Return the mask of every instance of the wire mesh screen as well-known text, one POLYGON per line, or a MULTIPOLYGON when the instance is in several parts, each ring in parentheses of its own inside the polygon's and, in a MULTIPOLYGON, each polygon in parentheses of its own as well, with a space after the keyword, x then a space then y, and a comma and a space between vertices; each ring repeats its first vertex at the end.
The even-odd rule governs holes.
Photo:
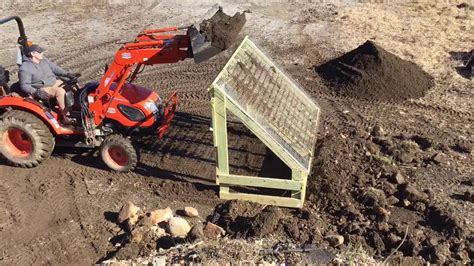
POLYGON ((315 144, 320 109, 308 95, 293 81, 273 64, 271 60, 252 42, 247 37, 239 47, 239 48, 213 83, 214 87, 218 89, 246 115, 260 126, 272 140, 276 142, 304 169, 309 172, 315 144))

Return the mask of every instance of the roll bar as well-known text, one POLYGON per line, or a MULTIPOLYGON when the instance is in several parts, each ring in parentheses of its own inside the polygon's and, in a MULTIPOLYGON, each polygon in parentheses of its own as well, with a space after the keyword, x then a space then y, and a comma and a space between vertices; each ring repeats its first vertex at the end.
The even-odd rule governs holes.
POLYGON ((27 47, 27 36, 26 36, 22 20, 17 16, 8 16, 10 17, 1 18, 0 21, 0 25, 10 21, 13 20, 14 20, 17 22, 20 36, 19 35, 18 42, 23 48, 25 48, 27 47))

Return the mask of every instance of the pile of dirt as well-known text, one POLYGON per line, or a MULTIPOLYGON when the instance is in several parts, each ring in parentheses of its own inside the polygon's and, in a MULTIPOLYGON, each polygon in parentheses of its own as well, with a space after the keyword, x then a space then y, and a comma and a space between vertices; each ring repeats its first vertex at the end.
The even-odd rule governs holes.
POLYGON ((294 210, 239 201, 229 201, 217 206, 208 220, 224 228, 229 235, 238 239, 252 239, 273 238, 313 245, 334 252, 352 247, 359 247, 375 259, 383 260, 401 245, 391 258, 404 262, 411 259, 421 263, 429 262, 440 263, 467 261, 473 252, 468 244, 471 233, 465 227, 460 219, 450 211, 439 207, 434 202, 434 192, 429 189, 420 189, 410 177, 411 173, 406 170, 415 167, 425 167, 449 163, 449 155, 453 150, 427 137, 418 135, 390 135, 379 127, 375 127, 372 132, 359 128, 352 128, 340 135, 329 135, 319 141, 313 173, 308 179, 307 200, 302 210, 294 210))
POLYGON ((362 129, 354 128, 343 134, 342 138, 338 136, 328 136, 320 140, 313 174, 308 181, 308 205, 313 205, 318 211, 327 215, 328 227, 318 228, 323 235, 327 235, 333 230, 345 238, 344 245, 361 247, 371 255, 381 259, 386 258, 398 245, 402 245, 394 256, 399 258, 420 257, 429 262, 442 264, 447 262, 468 261, 472 254, 472 250, 468 245, 470 233, 463 224, 462 219, 447 209, 443 209, 436 205, 433 199, 436 195, 429 189, 420 190, 410 177, 411 173, 407 169, 417 167, 426 167, 440 164, 449 165, 450 148, 423 136, 388 135, 381 131, 367 132, 362 129))
POLYGON ((395 102, 401 101, 412 98, 421 98, 433 85, 433 81, 432 77, 415 64, 404 60, 393 54, 385 50, 371 41, 366 41, 365 43, 353 50, 316 68, 317 73, 327 81, 335 89, 338 94, 359 98, 366 100, 379 100, 395 102))
POLYGON ((242 29, 246 21, 245 13, 240 13, 238 12, 231 17, 223 12, 222 7, 219 7, 219 9, 210 19, 204 20, 200 23, 200 33, 204 36, 206 41, 210 41, 213 46, 224 50, 230 47, 236 40, 238 35, 242 29))
POLYGON ((323 221, 316 215, 308 210, 299 210, 282 208, 271 206, 263 205, 256 203, 235 200, 226 202, 217 206, 216 207, 213 214, 208 218, 211 222, 223 227, 229 235, 236 238, 255 239, 260 239, 268 237, 277 237, 290 239, 296 243, 319 243, 322 239, 321 234, 315 234, 319 228, 323 227, 323 221))

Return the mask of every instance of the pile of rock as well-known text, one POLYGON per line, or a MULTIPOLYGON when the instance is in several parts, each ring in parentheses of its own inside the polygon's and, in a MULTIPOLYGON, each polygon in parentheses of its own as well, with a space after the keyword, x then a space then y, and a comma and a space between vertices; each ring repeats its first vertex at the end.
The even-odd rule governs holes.
POLYGON ((192 207, 187 207, 179 211, 183 216, 175 216, 171 208, 157 209, 147 212, 141 211, 143 210, 130 202, 126 202, 122 207, 118 213, 117 219, 117 223, 123 230, 126 235, 126 239, 120 245, 130 243, 153 242, 159 242, 162 237, 171 240, 166 242, 180 243, 180 240, 192 241, 209 240, 216 240, 222 237, 226 234, 225 230, 218 226, 209 222, 202 222, 198 210, 192 207), (189 220, 195 224, 192 227, 189 220))

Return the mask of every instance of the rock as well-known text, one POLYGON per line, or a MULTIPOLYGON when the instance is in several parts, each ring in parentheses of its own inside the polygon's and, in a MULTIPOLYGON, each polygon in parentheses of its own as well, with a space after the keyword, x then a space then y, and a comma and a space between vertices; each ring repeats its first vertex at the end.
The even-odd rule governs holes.
POLYGON ((187 239, 191 241, 204 240, 205 238, 204 234, 203 225, 202 223, 199 223, 193 226, 188 234, 187 239))
POLYGON ((470 258, 474 257, 474 242, 469 242, 471 243, 468 243, 466 250, 467 250, 469 257, 472 257, 470 258))
POLYGON ((346 207, 343 212, 349 219, 354 220, 361 220, 363 217, 362 213, 353 205, 351 204, 347 206, 346 207))
POLYGON ((425 202, 428 200, 428 195, 425 193, 418 191, 412 184, 406 183, 408 184, 403 184, 399 186, 400 195, 402 199, 406 199, 412 202, 420 201, 425 202))
POLYGON ((385 193, 381 190, 373 187, 369 187, 365 193, 364 192, 363 199, 364 203, 370 206, 385 206, 386 204, 386 200, 385 193))
POLYGON ((372 130, 371 134, 376 137, 384 136, 386 133, 382 127, 378 125, 376 125, 372 130))
POLYGON ((340 235, 329 235, 331 236, 326 236, 325 238, 329 243, 331 246, 336 247, 342 245, 344 242, 344 237, 340 235))
POLYGON ((400 153, 395 156, 398 161, 405 164, 410 163, 414 161, 415 157, 413 154, 407 152, 404 152, 400 153))
POLYGON ((385 181, 385 182, 382 183, 382 189, 387 193, 385 194, 391 195, 395 194, 398 190, 398 188, 393 184, 385 181))
POLYGON ((388 179, 391 183, 399 185, 405 183, 405 179, 403 175, 399 172, 396 173, 390 176, 389 177, 388 179))
POLYGON ((142 217, 138 215, 135 215, 126 220, 126 228, 128 228, 128 231, 132 231, 135 226, 142 217))
POLYGON ((447 244, 441 244, 434 247, 434 263, 441 265, 445 263, 449 257, 450 257, 451 253, 449 249, 449 245, 447 244))
POLYGON ((155 225, 161 222, 166 222, 170 220, 173 216, 173 213, 170 207, 168 207, 164 209, 158 209, 153 211, 149 213, 149 216, 151 219, 152 224, 155 225))
POLYGON ((111 229, 112 233, 118 234, 122 232, 122 228, 118 227, 120 226, 116 226, 112 228, 111 229))
POLYGON ((352 222, 350 223, 349 223, 346 229, 346 232, 350 234, 357 235, 362 235, 362 234, 364 231, 363 230, 358 223, 352 222))
POLYGON ((469 257, 468 252, 464 250, 461 250, 457 252, 452 256, 456 259, 461 261, 461 264, 463 264, 467 265, 469 261, 469 257))
POLYGON ((173 237, 180 237, 184 238, 188 234, 191 229, 190 225, 189 224, 184 218, 178 217, 171 217, 173 218, 169 219, 168 225, 169 231, 173 237))
POLYGON ((385 149, 387 149, 387 150, 393 147, 394 145, 393 140, 389 138, 383 137, 375 137, 374 139, 373 137, 373 142, 379 145, 385 149))
POLYGON ((447 162, 448 158, 446 154, 440 152, 436 154, 432 157, 432 161, 433 161, 438 164, 445 164, 447 162))
POLYGON ((379 206, 376 206, 374 209, 375 213, 381 218, 381 220, 385 222, 388 221, 390 214, 391 213, 384 208, 379 206))
POLYGON ((428 240, 426 240, 429 245, 434 247, 438 245, 439 243, 439 239, 436 237, 432 236, 428 238, 426 239, 428 240))
POLYGON ((132 243, 140 243, 143 239, 144 233, 142 229, 137 228, 131 232, 130 241, 132 243))
POLYGON ((417 202, 412 205, 414 206, 412 206, 415 211, 422 213, 426 210, 426 204, 422 202, 417 202))
POLYGON ((393 233, 389 234, 389 235, 387 239, 389 244, 393 247, 397 246, 400 242, 402 239, 402 238, 394 233, 393 233))
POLYGON ((156 266, 164 266, 168 265, 166 259, 167 258, 163 256, 161 257, 154 257, 152 260, 151 265, 156 266))
POLYGON ((130 202, 128 202, 123 205, 118 214, 117 223, 120 224, 121 224, 128 219, 129 219, 136 216, 137 217, 132 219, 137 219, 135 220, 135 224, 137 220, 138 221, 138 215, 137 215, 140 208, 136 206, 132 203, 130 202))
POLYGON ((415 237, 407 237, 406 242, 405 244, 412 250, 413 254, 417 254, 421 251, 422 247, 421 243, 419 239, 415 237))
POLYGON ((387 198, 387 203, 390 205, 395 205, 399 203, 400 202, 399 199, 394 196, 391 196, 387 198))
POLYGON ((199 217, 199 213, 197 209, 192 207, 185 207, 184 212, 186 216, 191 217, 199 217))
POLYGON ((382 223, 378 223, 377 226, 378 230, 382 232, 389 232, 390 230, 390 225, 386 222, 380 222, 382 223))
POLYGON ((376 154, 375 155, 379 154, 379 150, 378 146, 371 142, 368 142, 366 146, 368 151, 372 154, 376 154))
POLYGON ((385 245, 382 238, 379 233, 372 231, 369 235, 369 241, 371 242, 371 246, 374 248, 377 253, 380 253, 384 251, 385 249, 385 245))
POLYGON ((411 202, 409 200, 405 199, 403 199, 402 202, 402 206, 406 207, 410 206, 411 202))
POLYGON ((144 228, 150 229, 154 224, 153 225, 152 220, 150 216, 146 215, 144 215, 144 216, 140 218, 137 224, 137 225, 141 227, 146 227, 144 228))
POLYGON ((166 231, 162 228, 158 226, 152 226, 151 225, 150 230, 154 236, 157 236, 155 237, 159 238, 166 235, 166 231))
POLYGON ((209 222, 208 221, 203 229, 203 233, 206 238, 206 239, 210 239, 214 240, 218 239, 226 234, 226 231, 221 227, 215 224, 209 222))

